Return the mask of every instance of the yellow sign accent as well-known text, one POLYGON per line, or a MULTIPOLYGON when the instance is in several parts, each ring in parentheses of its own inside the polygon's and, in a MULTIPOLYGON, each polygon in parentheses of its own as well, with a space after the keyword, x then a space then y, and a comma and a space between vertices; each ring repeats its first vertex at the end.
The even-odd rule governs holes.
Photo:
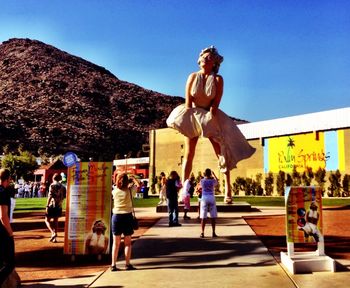
POLYGON ((311 167, 313 171, 326 167, 327 156, 324 147, 324 133, 318 133, 318 140, 313 132, 307 134, 283 137, 280 137, 269 139, 269 170, 276 173, 281 170, 287 172, 292 172, 294 167, 295 167, 298 172, 303 172, 307 167, 311 167))

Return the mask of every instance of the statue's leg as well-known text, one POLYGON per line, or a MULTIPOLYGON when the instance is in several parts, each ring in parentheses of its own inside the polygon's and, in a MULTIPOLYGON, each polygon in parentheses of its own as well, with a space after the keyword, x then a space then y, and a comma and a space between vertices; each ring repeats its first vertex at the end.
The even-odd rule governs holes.
MULTIPOLYGON (((230 171, 228 170, 227 169, 225 173, 224 171, 225 179, 225 193, 224 202, 228 204, 232 204, 232 191, 230 181, 230 171)), ((216 142, 211 138, 209 138, 210 142, 211 142, 215 152, 216 155, 219 159, 220 153, 220 144, 216 142)))
POLYGON ((185 136, 185 150, 184 157, 182 165, 182 182, 183 182, 187 179, 188 179, 192 170, 193 158, 194 158, 196 145, 198 141, 198 137, 193 138, 191 139, 185 136))
POLYGON ((225 195, 224 202, 228 204, 232 204, 233 203, 232 196, 232 192, 230 178, 230 171, 228 170, 224 173, 225 177, 225 195))

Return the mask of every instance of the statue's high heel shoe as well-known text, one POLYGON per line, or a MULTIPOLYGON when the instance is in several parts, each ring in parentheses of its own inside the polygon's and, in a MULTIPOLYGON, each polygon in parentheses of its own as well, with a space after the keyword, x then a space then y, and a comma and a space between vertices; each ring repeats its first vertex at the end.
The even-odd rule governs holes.
POLYGON ((233 204, 233 201, 231 197, 226 197, 224 200, 225 203, 228 204, 233 204))

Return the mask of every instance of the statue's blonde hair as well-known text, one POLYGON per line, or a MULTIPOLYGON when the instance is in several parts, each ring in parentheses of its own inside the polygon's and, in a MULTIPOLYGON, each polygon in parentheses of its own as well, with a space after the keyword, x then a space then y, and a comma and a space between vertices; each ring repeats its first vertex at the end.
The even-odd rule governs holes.
POLYGON ((202 55, 208 52, 209 52, 213 55, 214 61, 214 66, 212 72, 217 73, 218 73, 220 66, 223 61, 224 57, 219 54, 217 49, 212 45, 212 46, 205 48, 200 52, 199 57, 197 63, 200 64, 200 62, 202 55))

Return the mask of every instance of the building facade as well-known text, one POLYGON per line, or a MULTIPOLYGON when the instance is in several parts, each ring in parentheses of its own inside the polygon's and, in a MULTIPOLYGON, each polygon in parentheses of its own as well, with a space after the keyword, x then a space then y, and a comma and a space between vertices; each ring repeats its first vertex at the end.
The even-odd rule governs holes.
MULTIPOLYGON (((233 182, 236 177, 248 177, 254 179, 259 173, 264 178, 268 172, 276 174, 280 171, 287 173, 292 173, 294 169, 301 174, 311 168, 313 172, 320 168, 328 172, 339 170, 342 175, 350 174, 350 108, 338 109, 270 120, 237 125, 248 141, 257 150, 253 156, 238 163, 237 168, 231 171, 231 178, 233 182)), ((168 175, 171 170, 176 170, 180 175, 184 152, 184 137, 178 132, 170 128, 150 130, 150 178, 157 176, 163 171, 168 175)), ((204 138, 200 138, 197 145, 193 165, 192 173, 196 176, 207 168, 211 168, 222 180, 223 176, 219 171, 216 156, 209 140, 204 138)))
POLYGON ((125 172, 139 177, 141 179, 150 177, 149 176, 149 157, 143 157, 139 158, 127 158, 115 160, 113 161, 114 173, 121 173, 125 172))

